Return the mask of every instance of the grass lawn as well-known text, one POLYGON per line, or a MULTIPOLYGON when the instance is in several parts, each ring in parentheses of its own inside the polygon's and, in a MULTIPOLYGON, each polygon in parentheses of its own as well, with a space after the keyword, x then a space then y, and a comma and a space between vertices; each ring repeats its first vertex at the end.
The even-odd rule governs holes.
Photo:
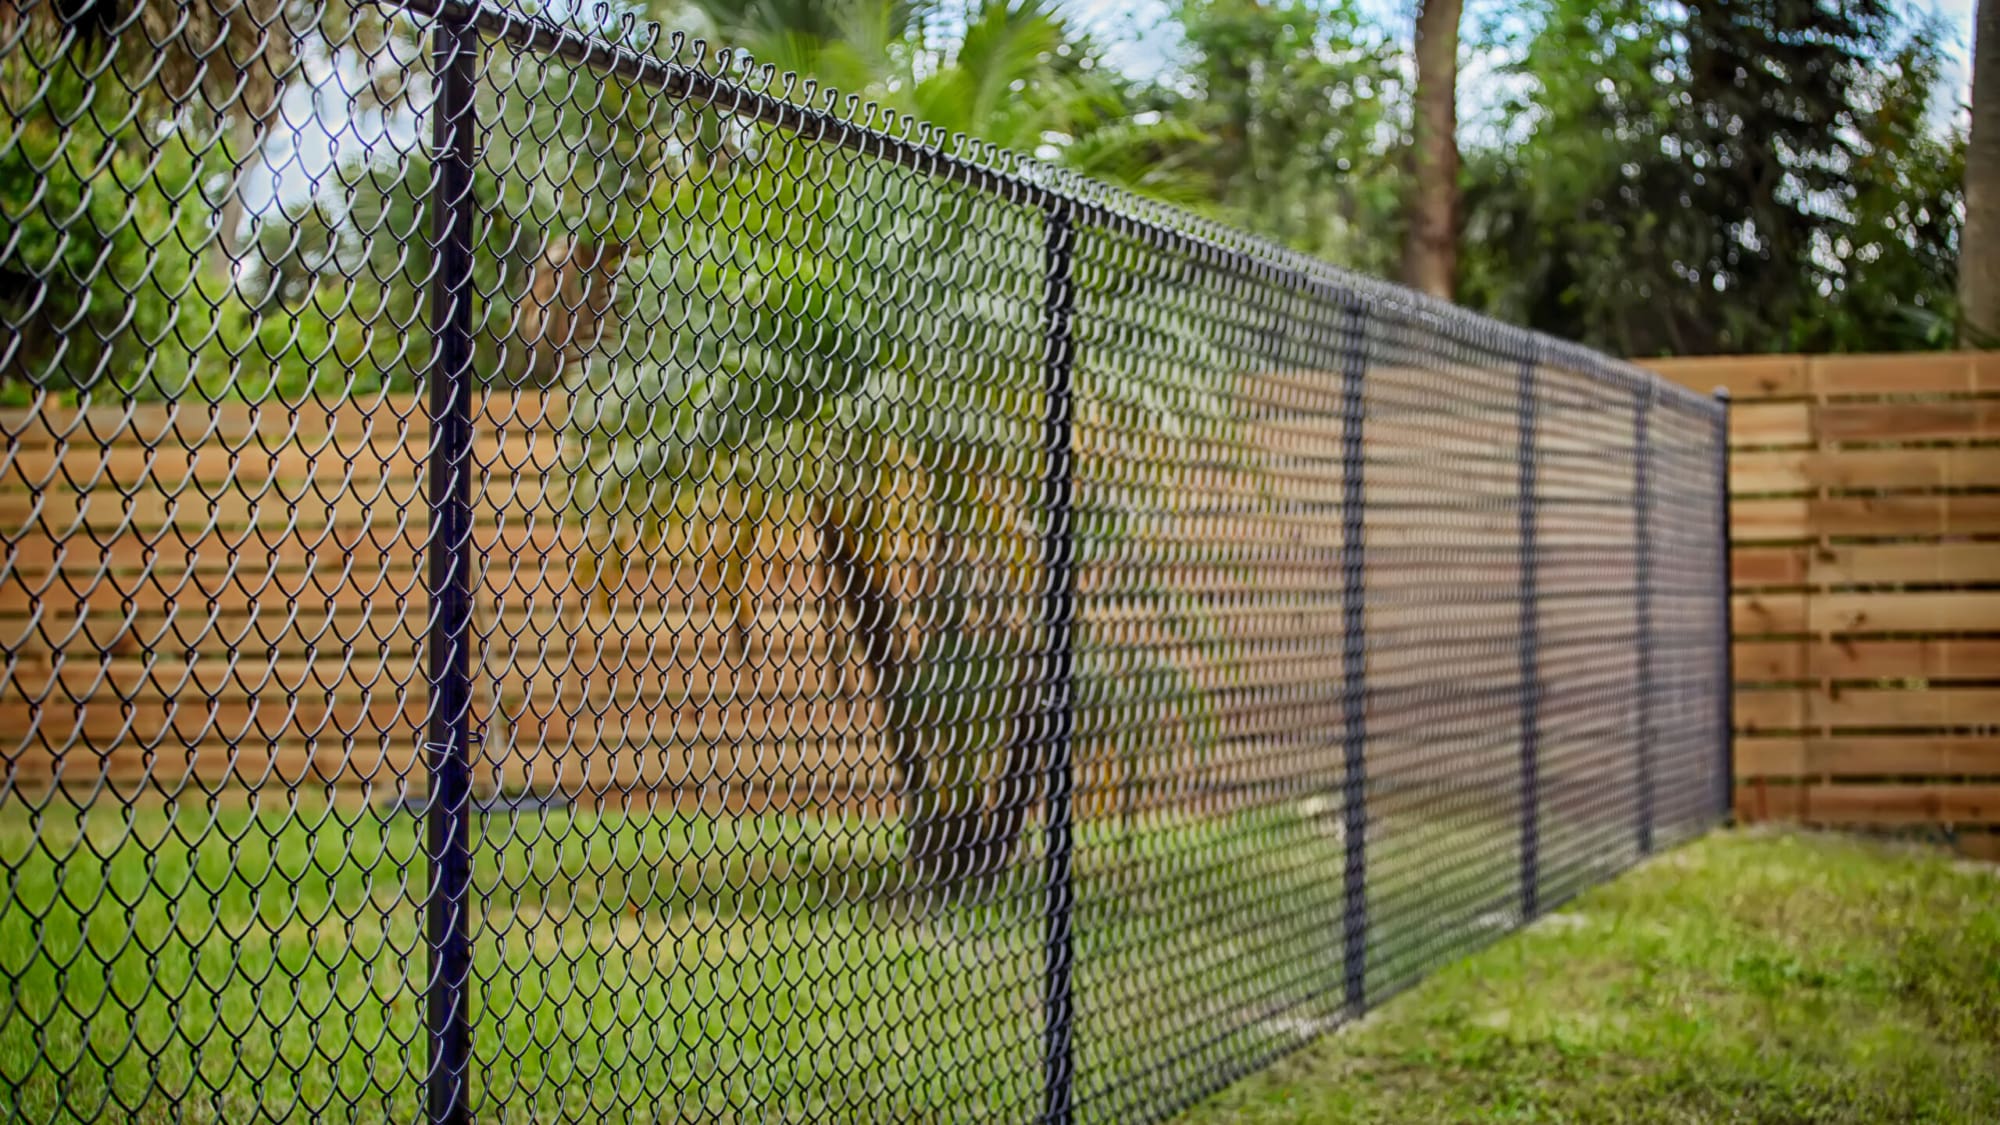
POLYGON ((1369 1016, 1229 1088, 1185 1116, 1187 1125, 1215 1122, 2000 1122, 2000 870, 1927 850, 1829 836, 1752 831, 1716 833, 1585 895, 1531 929, 1446 968, 1369 1016))
MULTIPOLYGON (((1232 1089, 1195 1120, 1391 1117, 1401 1121, 1547 1111, 1585 1121, 1658 1109, 1700 1121, 1753 1094, 1775 1120, 1805 1120, 1854 1094, 1874 1099, 1855 1121, 1898 1117, 1896 1097, 1928 1097, 1950 1110, 2000 1106, 1994 1071, 2000 1036, 2000 877, 1861 845, 1733 835, 1672 852, 1637 875, 1580 899, 1534 933, 1450 968, 1514 924, 1517 824, 1476 793, 1370 824, 1368 987, 1381 996, 1442 971, 1369 1022, 1232 1089)), ((474 844, 473 1111, 482 1120, 1028 1120, 1040 1104, 1043 961, 1040 832, 1031 833, 1011 876, 983 896, 939 905, 900 892, 899 827, 884 821, 559 810, 478 818, 474 844)), ((12 984, 0 1015, 0 1120, 414 1120, 424 1069, 422 908, 427 867, 415 819, 336 805, 262 806, 0 812, 0 977, 12 984)), ((1344 842, 1295 802, 1274 802, 1231 812, 1078 823, 1075 940, 1079 1120, 1149 1120, 1182 1095, 1308 1040, 1341 1018, 1344 842)), ((1615 875, 1635 855, 1631 827, 1613 810, 1548 822, 1545 898, 1615 875)))
MULTIPOLYGON (((1031 1118, 1041 1096, 1043 909, 1038 831, 1006 881, 974 900, 924 905, 899 892, 898 828, 879 821, 577 812, 479 818, 474 845, 474 1115, 481 1120, 798 1119, 909 1121, 1031 1118)), ((414 1120, 422 1087, 425 950, 420 922, 427 868, 415 818, 337 807, 124 809, 107 803, 82 816, 58 803, 38 817, 16 805, 0 818, 0 977, 12 986, 0 1016, 0 1120, 414 1120)), ((1281 1053, 1339 1005, 1342 847, 1283 806, 1236 815, 1151 821, 1132 835, 1103 820, 1078 826, 1076 951, 1085 1090, 1159 1095, 1158 1057, 1218 1050, 1235 1058, 1281 1053), (1262 1019, 1269 997, 1311 993, 1325 995, 1262 1019)), ((1460 865, 1466 878, 1505 876, 1508 853, 1481 834, 1442 841, 1492 858, 1489 865, 1460 865)), ((1409 907, 1408 940, 1429 934, 1409 907)))

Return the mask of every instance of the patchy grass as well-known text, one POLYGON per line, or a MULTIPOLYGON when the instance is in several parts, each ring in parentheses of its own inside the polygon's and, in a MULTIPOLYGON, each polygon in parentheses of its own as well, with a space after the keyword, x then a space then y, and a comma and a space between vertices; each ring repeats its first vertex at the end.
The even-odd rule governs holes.
POLYGON ((1536 927, 1444 969, 1370 1017, 1227 1089, 1188 1115, 1185 1122, 2000 1122, 2000 870, 1925 850, 1822 835, 1729 831, 1689 845, 1586 895, 1536 927))

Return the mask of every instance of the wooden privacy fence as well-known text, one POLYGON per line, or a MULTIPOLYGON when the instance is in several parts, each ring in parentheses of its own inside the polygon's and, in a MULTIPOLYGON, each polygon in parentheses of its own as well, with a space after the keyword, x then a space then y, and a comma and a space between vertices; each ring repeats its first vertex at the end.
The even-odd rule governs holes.
POLYGON ((2000 859, 2000 352, 1868 356, 1741 357, 1653 362, 1662 374, 1698 390, 1726 386, 1733 396, 1732 479, 1734 533, 1737 812, 1743 819, 1783 819, 1823 825, 1944 829, 1969 851, 2000 859))
MULTIPOLYGON (((427 712, 428 411, 418 398, 396 395, 304 406, 189 403, 9 411, 0 481, 0 648, 8 662, 0 731, 9 783, 144 791, 329 785, 371 797, 425 789, 420 735, 427 712)), ((475 405, 473 753, 479 785, 556 792, 573 800, 886 811, 897 798, 878 690, 827 587, 804 513, 784 512, 751 528, 752 545, 707 508, 649 547, 618 550, 572 509, 579 432, 561 395, 489 393, 475 405), (731 565, 715 549, 735 538, 731 565)), ((1085 682, 1097 707, 1077 734, 1078 811, 1096 816, 1155 806, 1213 810, 1266 799, 1308 763, 1321 792, 1338 787, 1345 655, 1338 586, 1344 554, 1340 379, 1323 371, 1244 379, 1235 422, 1197 437, 1125 432, 1087 405, 1078 418, 1081 489, 1148 513, 1147 531, 1079 572, 1085 682), (1128 730, 1164 732, 1167 751, 1133 753, 1128 730), (1229 620, 1212 645, 1187 638, 1229 620), (1129 652, 1156 654, 1160 667, 1133 665, 1129 652)), ((1449 781, 1430 761, 1499 791, 1517 786, 1518 751, 1509 734, 1519 683, 1521 553, 1515 373, 1459 374, 1457 399, 1435 394, 1427 371, 1371 367, 1365 481, 1367 718, 1379 810, 1396 811, 1449 781)), ((1588 821, 1583 795, 1628 787, 1639 701, 1605 690, 1606 675, 1637 675, 1629 475, 1636 450, 1624 388, 1550 374, 1539 405, 1539 576, 1553 593, 1537 609, 1544 689, 1541 781, 1568 831, 1588 821)), ((1702 622, 1713 601, 1700 582, 1659 582, 1652 611, 1664 630, 1702 622)), ((1661 506, 1652 531, 1663 552, 1710 533, 1710 518, 1684 504, 1661 506)), ((1685 738, 1709 729, 1691 694, 1665 694, 1653 721, 1685 738)), ((1656 680, 1693 683, 1706 671, 1702 651, 1655 667, 1656 680)), ((1664 492, 1693 470, 1685 451, 1656 465, 1664 492)), ((1672 777, 1672 793, 1699 793, 1696 779, 1672 777)), ((1025 605, 1026 576, 1002 600, 1025 605)))

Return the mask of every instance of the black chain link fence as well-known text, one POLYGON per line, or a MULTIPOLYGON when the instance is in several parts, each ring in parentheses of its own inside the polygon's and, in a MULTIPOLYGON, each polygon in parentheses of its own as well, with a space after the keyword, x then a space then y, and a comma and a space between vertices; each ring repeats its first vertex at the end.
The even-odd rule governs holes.
POLYGON ((0 4, 0 544, 0 739, 7 769, 0 797, 0 1075, 14 1120, 1157 1120, 1723 815, 1729 794, 1723 409, 1620 364, 1374 283, 1006 153, 955 143, 603 11, 543 16, 458 0, 401 8, 294 0, 7 0, 0 4))

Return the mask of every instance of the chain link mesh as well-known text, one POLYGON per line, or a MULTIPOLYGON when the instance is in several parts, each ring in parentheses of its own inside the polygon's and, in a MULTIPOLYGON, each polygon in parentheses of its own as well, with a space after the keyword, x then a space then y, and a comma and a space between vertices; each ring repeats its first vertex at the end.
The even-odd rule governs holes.
POLYGON ((401 8, 291 0, 0 2, 0 654, 1 1073, 10 1118, 29 1120, 1157 1120, 1721 816, 1728 799, 1722 410, 1622 365, 1368 281, 1025 159, 946 138, 606 11, 545 14, 459 1, 401 8))

